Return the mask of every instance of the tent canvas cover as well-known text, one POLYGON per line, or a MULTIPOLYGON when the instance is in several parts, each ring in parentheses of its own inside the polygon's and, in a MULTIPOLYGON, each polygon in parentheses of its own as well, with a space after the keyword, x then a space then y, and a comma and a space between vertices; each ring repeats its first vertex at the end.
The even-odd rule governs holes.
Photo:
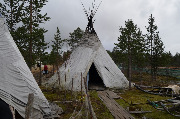
MULTIPOLYGON (((71 89, 73 83, 73 90, 77 91, 81 90, 81 74, 82 72, 82 77, 87 77, 87 75, 92 65, 94 65, 95 66, 94 71, 95 69, 97 73, 101 79, 105 87, 114 88, 124 88, 128 87, 129 82, 124 75, 111 58, 102 45, 96 33, 91 33, 87 31, 83 35, 82 39, 78 45, 77 48, 75 48, 70 56, 70 57, 59 69, 59 77, 56 72, 54 76, 45 83, 45 85, 55 86, 59 86, 60 85, 67 89, 71 89)), ((90 78, 91 77, 90 75, 92 74, 89 74, 90 78)), ((89 81, 91 80, 89 77, 89 81)), ((96 79, 93 80, 96 81, 96 79)), ((83 87, 84 89, 84 84, 83 87)))
POLYGON ((43 94, 33 76, 20 52, 8 30, 3 18, 1 16, 0 19, 0 98, 8 104, 15 108, 22 117, 25 117, 25 110, 28 100, 28 95, 33 92, 34 96, 33 109, 33 114, 30 116, 35 119, 42 118, 46 116, 51 115, 51 111, 47 100, 43 94))

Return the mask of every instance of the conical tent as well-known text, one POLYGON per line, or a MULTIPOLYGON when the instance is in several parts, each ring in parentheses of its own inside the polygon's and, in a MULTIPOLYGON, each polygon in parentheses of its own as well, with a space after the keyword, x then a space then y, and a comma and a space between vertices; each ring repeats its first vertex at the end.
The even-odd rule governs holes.
POLYGON ((128 87, 129 82, 128 81, 124 75, 116 65, 109 55, 108 54, 102 45, 93 27, 93 22, 94 24, 93 18, 95 15, 101 3, 100 3, 98 7, 94 7, 95 3, 92 3, 93 7, 89 15, 82 2, 82 4, 83 8, 88 20, 88 24, 86 28, 86 30, 82 38, 80 43, 78 43, 78 48, 74 49, 70 57, 70 59, 63 64, 52 78, 45 83, 45 85, 57 86, 61 86, 67 89, 76 90, 80 90, 85 87, 84 82, 84 78, 86 79, 87 76, 87 86, 94 85, 102 86, 112 88, 124 88, 128 87))
MULTIPOLYGON (((69 60, 64 63, 59 69, 59 77, 61 78, 58 78, 58 74, 56 73, 46 84, 53 86, 58 86, 60 85, 67 89, 71 89, 73 86, 73 90, 81 90, 81 79, 83 77, 87 77, 89 74, 89 79, 88 83, 92 82, 96 83, 100 82, 97 80, 101 80, 105 87, 114 88, 124 88, 128 87, 128 81, 124 75, 116 65, 104 48, 101 43, 96 33, 85 32, 80 43, 79 43, 77 48, 74 50, 70 56, 69 60), (90 71, 94 72, 98 72, 95 74, 91 73, 90 71), (98 75, 98 77, 94 77, 94 75, 98 75), (91 79, 90 77, 94 78, 95 79, 91 79), (94 70, 96 71, 91 71, 94 70), (102 79, 97 79, 100 78, 102 79), (82 73, 82 77, 81 76, 82 73)), ((84 84, 83 87, 84 89, 84 84)))
POLYGON ((50 109, 49 104, 42 92, 36 82, 33 76, 23 58, 14 41, 8 30, 3 18, 0 18, 0 98, 8 104, 15 108, 19 113, 22 117, 25 117, 25 110, 28 100, 28 96, 30 93, 34 93, 33 112, 32 117, 37 118, 41 118, 45 116, 45 115, 49 115, 51 114, 51 110, 50 109))

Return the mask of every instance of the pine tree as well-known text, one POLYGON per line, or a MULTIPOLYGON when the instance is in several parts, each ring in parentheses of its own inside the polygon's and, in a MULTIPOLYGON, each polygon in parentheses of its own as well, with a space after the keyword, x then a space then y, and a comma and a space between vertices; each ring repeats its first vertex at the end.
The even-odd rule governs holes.
POLYGON ((51 42, 53 42, 52 49, 52 53, 55 55, 56 59, 55 57, 56 62, 57 74, 58 74, 59 86, 60 84, 60 80, 59 71, 59 67, 62 51, 62 47, 64 43, 64 40, 61 39, 60 31, 58 27, 57 26, 57 31, 55 35, 54 33, 54 40, 51 42))
POLYGON ((47 1, 48 0, 25 0, 25 4, 23 8, 23 12, 22 21, 23 24, 22 29, 26 29, 25 30, 23 33, 23 36, 21 36, 22 34, 19 34, 20 37, 24 37, 24 39, 22 39, 22 44, 24 43, 23 47, 25 48, 26 52, 22 52, 23 56, 26 57, 25 59, 30 69, 31 69, 32 66, 36 59, 35 60, 36 55, 33 51, 35 50, 36 46, 37 42, 42 42, 37 40, 39 40, 39 34, 43 31, 43 34, 47 32, 47 30, 42 30, 41 29, 39 25, 44 22, 49 20, 51 18, 47 17, 47 13, 43 15, 41 14, 41 10, 47 1), (28 52, 28 57, 27 54, 27 50, 28 52))
MULTIPOLYGON (((59 29, 57 26, 57 30, 55 35, 54 33, 54 40, 52 40, 53 46, 52 44, 53 51, 56 55, 58 59, 58 55, 59 57, 62 53, 62 47, 64 44, 64 40, 61 39, 61 34, 59 29)), ((61 59, 56 60, 59 62, 60 60, 61 59)))
POLYGON ((21 14, 22 8, 24 4, 23 0, 14 0, 16 1, 12 0, 4 0, 4 4, 0 3, 0 10, 1 14, 5 17, 6 21, 7 24, 10 31, 10 32, 14 32, 16 28, 16 24, 20 22, 21 20, 21 14))
POLYGON ((160 61, 159 59, 160 63, 159 61, 160 66, 165 67, 173 66, 171 64, 173 57, 170 51, 168 52, 163 52, 160 57, 160 61))
MULTIPOLYGON (((38 42, 39 38, 38 38, 42 31, 40 27, 39 28, 39 24, 44 23, 42 22, 47 21, 51 18, 47 17, 47 13, 43 15, 42 16, 41 10, 47 1, 47 0, 4 0, 4 4, 0 4, 0 10, 3 16, 4 15, 6 17, 6 21, 10 30, 11 34, 23 56, 24 56, 25 60, 31 70, 31 68, 35 60, 35 53, 32 51, 36 50, 32 48, 36 48, 35 44, 38 44, 35 42, 38 42), (18 28, 17 26, 18 23, 18 28)), ((43 34, 48 31, 44 30, 43 29, 44 33, 43 34)))
POLYGON ((129 21, 125 21, 125 28, 122 28, 122 26, 119 30, 121 34, 118 38, 119 43, 115 43, 116 47, 120 51, 122 52, 120 53, 127 54, 127 58, 128 64, 127 62, 128 66, 127 77, 129 80, 129 86, 131 89, 132 67, 132 61, 133 61, 135 56, 141 51, 142 53, 145 49, 144 48, 144 37, 143 39, 142 34, 140 30, 140 29, 137 28, 137 25, 134 25, 133 21, 131 20, 127 20, 129 21))
POLYGON ((151 73, 152 79, 156 79, 158 66, 159 66, 159 61, 160 57, 164 50, 163 42, 161 40, 159 36, 159 32, 157 30, 158 26, 157 28, 157 25, 154 24, 155 20, 155 19, 156 18, 152 17, 152 13, 150 17, 148 20, 149 26, 146 28, 148 33, 146 34, 147 40, 147 49, 149 56, 150 63, 151 69, 151 73))
POLYGON ((53 73, 54 75, 56 61, 55 59, 56 59, 55 51, 56 50, 52 49, 49 55, 49 60, 48 60, 50 65, 53 65, 53 73))
POLYGON ((38 30, 39 36, 36 41, 33 50, 34 48, 34 54, 36 54, 35 60, 36 58, 40 63, 40 68, 39 66, 40 70, 40 74, 38 75, 40 75, 39 80, 39 86, 41 86, 42 80, 42 78, 41 73, 42 75, 41 68, 41 62, 44 62, 42 63, 47 64, 47 62, 45 58, 46 58, 46 56, 48 53, 44 51, 48 48, 47 44, 48 45, 48 43, 46 43, 44 39, 44 35, 45 29, 41 29, 43 28, 39 29, 38 28, 39 32, 38 30))
POLYGON ((70 39, 69 38, 68 43, 71 48, 71 50, 72 50, 77 47, 77 46, 81 39, 83 35, 84 31, 82 30, 78 27, 76 30, 75 29, 73 33, 70 33, 70 37, 69 35, 70 39))
POLYGON ((14 40, 18 47, 19 45, 19 41, 20 43, 19 39, 16 38, 17 33, 16 29, 17 31, 17 24, 19 24, 20 23, 22 19, 21 18, 24 4, 24 0, 4 0, 4 4, 0 3, 0 12, 5 19, 10 32, 14 40))
POLYGON ((176 67, 180 67, 180 53, 176 52, 176 53, 172 60, 172 62, 173 60, 172 65, 176 67))

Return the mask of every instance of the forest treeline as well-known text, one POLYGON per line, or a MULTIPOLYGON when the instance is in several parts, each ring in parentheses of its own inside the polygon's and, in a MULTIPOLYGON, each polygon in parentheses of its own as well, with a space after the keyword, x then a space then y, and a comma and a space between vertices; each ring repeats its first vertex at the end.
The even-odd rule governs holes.
POLYGON ((152 79, 156 80, 157 78, 158 67, 169 67, 173 66, 178 67, 180 63, 179 61, 180 59, 180 54, 178 53, 174 56, 169 52, 164 51, 165 46, 164 46, 163 42, 160 37, 157 25, 155 23, 155 19, 151 14, 147 21, 146 32, 144 35, 139 27, 134 23, 132 19, 128 19, 125 23, 125 27, 121 26, 119 30, 120 34, 118 38, 118 43, 115 43, 115 47, 114 47, 112 52, 108 50, 108 52, 114 61, 118 66, 125 67, 127 68, 127 77, 129 80, 129 87, 131 87, 132 69, 133 67, 141 69, 146 68, 150 69, 150 74, 151 72, 152 79))
MULTIPOLYGON (((166 68, 171 67, 180 67, 180 53, 177 52, 175 55, 172 55, 171 52, 163 52, 160 57, 159 67, 168 67, 166 68)), ((108 50, 107 51, 108 53, 116 64, 120 67, 122 67, 124 65, 125 68, 127 65, 127 60, 126 58, 127 54, 125 53, 120 52, 115 49, 117 48, 113 48, 113 50, 112 51, 108 50)), ((144 61, 147 61, 148 60, 148 56, 146 56, 145 52, 143 55, 147 57, 144 57, 144 61)), ((142 67, 144 67, 148 66, 148 62, 144 62, 144 66, 142 67)), ((133 63, 133 67, 137 67, 137 64, 135 63, 133 63)), ((140 66, 139 68, 141 68, 140 66)))

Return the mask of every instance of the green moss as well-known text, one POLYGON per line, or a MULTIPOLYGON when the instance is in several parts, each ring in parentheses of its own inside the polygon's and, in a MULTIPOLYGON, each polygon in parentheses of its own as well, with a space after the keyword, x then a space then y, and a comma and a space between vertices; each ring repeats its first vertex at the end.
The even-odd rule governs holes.
MULTIPOLYGON (((170 97, 165 97, 157 95, 153 95, 145 93, 136 89, 131 89, 133 90, 115 90, 116 93, 120 95, 124 99, 120 99, 116 100, 120 105, 126 109, 127 109, 128 106, 131 111, 138 109, 138 110, 151 111, 153 113, 137 114, 132 115, 136 118, 141 118, 144 116, 148 118, 157 119, 179 119, 176 117, 172 116, 166 112, 164 111, 160 111, 155 109, 150 105, 148 104, 147 99, 154 101, 162 100, 172 98, 170 97)), ((77 113, 79 111, 82 105, 81 100, 81 92, 74 92, 56 89, 41 87, 42 90, 46 98, 50 101, 61 101, 57 103, 59 106, 63 108, 64 112, 61 116, 62 119, 66 119, 70 118, 76 106, 77 113), (63 103, 63 101, 73 101, 73 103, 63 103)), ((98 119, 114 119, 114 118, 111 114, 107 108, 99 98, 97 92, 95 91, 89 91, 91 101, 94 111, 95 112, 98 119)), ((177 79, 171 77, 159 76, 158 76, 156 82, 155 80, 151 81, 151 76, 147 74, 143 74, 140 78, 139 75, 133 75, 133 82, 144 85, 150 85, 167 86, 167 84, 171 81, 177 81, 177 79)), ((86 114, 85 106, 82 110, 82 114, 81 118, 83 119, 86 115, 86 114)), ((84 97, 82 100, 84 101, 84 97)))
POLYGON ((128 106, 131 112, 132 111, 139 109, 138 110, 148 111, 152 111, 152 113, 138 114, 136 114, 132 115, 136 118, 142 118, 144 116, 148 118, 159 119, 177 119, 177 117, 172 116, 169 114, 167 112, 154 109, 151 105, 148 104, 147 99, 148 99, 152 101, 157 101, 161 100, 170 99, 170 97, 165 97, 157 95, 153 95, 145 93, 136 89, 131 89, 133 90, 128 90, 124 93, 120 95, 124 99, 120 99, 116 100, 118 103, 126 109, 128 106))
POLYGON ((61 117, 62 119, 66 119, 70 118, 75 108, 75 106, 77 111, 80 110, 81 104, 82 106, 81 101, 81 93, 79 92, 73 92, 65 90, 54 89, 50 88, 41 87, 42 90, 44 94, 48 101, 49 100, 51 102, 56 101, 60 101, 55 104, 57 104, 63 109, 64 113, 62 115, 61 113, 61 117), (65 101, 69 101, 70 102, 65 102, 65 101))
POLYGON ((47 99, 47 100, 51 101, 51 102, 55 100, 58 96, 59 95, 48 92, 43 92, 45 96, 47 99))

